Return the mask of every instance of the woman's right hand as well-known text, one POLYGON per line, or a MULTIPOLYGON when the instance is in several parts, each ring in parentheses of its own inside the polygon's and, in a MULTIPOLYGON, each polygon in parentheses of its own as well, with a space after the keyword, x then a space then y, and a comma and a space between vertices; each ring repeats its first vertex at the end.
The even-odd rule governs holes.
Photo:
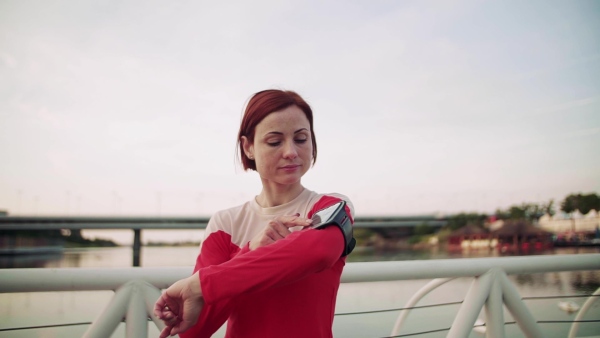
POLYGON ((154 315, 164 322, 165 326, 160 333, 160 338, 165 338, 185 331, 195 324, 204 305, 204 301, 202 297, 200 282, 199 271, 190 276, 190 277, 177 281, 164 291, 155 303, 154 311, 154 315))
POLYGON ((267 224, 250 242, 249 249, 253 250, 260 247, 266 246, 284 238, 292 232, 288 229, 290 228, 298 226, 306 227, 312 223, 312 219, 301 218, 299 213, 293 215, 276 217, 267 224))

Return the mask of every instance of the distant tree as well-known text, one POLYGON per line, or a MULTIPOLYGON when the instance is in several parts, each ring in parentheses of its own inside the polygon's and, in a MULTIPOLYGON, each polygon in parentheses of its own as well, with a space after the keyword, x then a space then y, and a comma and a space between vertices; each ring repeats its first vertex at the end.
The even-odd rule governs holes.
POLYGON ((526 217, 527 212, 526 207, 518 206, 512 206, 508 209, 508 213, 509 219, 516 220, 521 219, 525 219, 526 217))
POLYGON ((553 214, 553 202, 552 200, 546 204, 527 203, 523 203, 520 205, 511 205, 508 209, 504 210, 499 209, 495 212, 498 219, 507 220, 525 220, 534 221, 538 219, 546 213, 553 214))
POLYGON ((561 210, 569 214, 577 210, 583 214, 587 214, 592 210, 600 211, 600 196, 594 193, 584 194, 579 193, 577 194, 570 194, 562 201, 561 206, 561 210))
POLYGON ((436 230, 427 223, 425 222, 416 226, 415 231, 415 235, 420 236, 428 235, 434 233, 435 231, 436 230))
MULTIPOLYGON (((577 195, 571 194, 565 198, 561 204, 561 210, 566 213, 569 214, 573 213, 573 212, 579 208, 578 203, 580 194, 577 195)), ((575 220, 571 218, 571 231, 575 232, 576 231, 576 227, 575 220)))
POLYGON ((578 195, 570 194, 561 202, 561 210, 566 213, 570 214, 576 210, 578 209, 579 194, 578 195))
POLYGON ((549 215, 552 216, 555 214, 554 207, 554 201, 552 198, 548 203, 540 205, 544 213, 549 215))
POLYGON ((497 209, 495 212, 495 214, 496 218, 500 220, 504 220, 509 219, 509 215, 508 211, 503 210, 501 209, 497 209))
POLYGON ((365 228, 354 228, 353 230, 353 234, 355 239, 357 243, 355 244, 358 246, 363 246, 368 245, 369 241, 373 236, 375 234, 372 230, 365 228))
MULTIPOLYGON (((577 210, 583 214, 587 214, 592 210, 600 211, 600 197, 594 193, 584 195, 580 193, 578 194, 571 194, 565 197, 561 204, 561 210, 566 213, 570 214, 577 210)), ((576 231, 575 221, 572 217, 572 231, 576 231)))
POLYGON ((525 210, 525 218, 531 221, 537 220, 538 219, 546 213, 545 209, 543 204, 529 203, 525 203, 524 202, 523 207, 525 210))
POLYGON ((590 212, 592 210, 600 211, 600 197, 594 193, 590 193, 592 194, 580 195, 580 200, 578 203, 579 210, 582 214, 586 214, 590 212))
POLYGON ((480 227, 484 227, 483 226, 487 218, 487 214, 467 213, 462 213, 451 216, 448 219, 447 227, 452 230, 458 229, 468 224, 472 224, 480 227))

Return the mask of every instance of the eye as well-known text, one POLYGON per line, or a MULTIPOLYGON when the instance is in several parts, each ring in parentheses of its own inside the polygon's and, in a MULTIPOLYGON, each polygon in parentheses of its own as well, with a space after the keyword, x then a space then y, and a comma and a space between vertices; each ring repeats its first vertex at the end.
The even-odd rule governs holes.
POLYGON ((280 145, 282 143, 278 141, 276 142, 267 142, 268 145, 272 147, 276 147, 280 145))
POLYGON ((296 139, 295 142, 301 144, 305 143, 307 140, 308 139, 296 139))

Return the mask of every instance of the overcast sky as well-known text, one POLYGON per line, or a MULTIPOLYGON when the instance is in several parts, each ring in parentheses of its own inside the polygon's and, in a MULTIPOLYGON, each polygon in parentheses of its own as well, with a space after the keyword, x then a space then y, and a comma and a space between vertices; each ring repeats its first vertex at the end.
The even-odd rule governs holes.
POLYGON ((257 173, 244 173, 235 162, 236 135, 244 104, 253 93, 268 88, 293 89, 306 98, 314 110, 319 154, 316 165, 302 180, 311 191, 344 193, 353 200, 358 215, 399 215, 469 211, 488 212, 522 202, 559 201, 572 192, 600 192, 600 1, 353 1, 4 1, 0 2, 0 209, 13 214, 58 215, 140 215, 209 216, 215 211, 244 202, 261 192, 257 173))

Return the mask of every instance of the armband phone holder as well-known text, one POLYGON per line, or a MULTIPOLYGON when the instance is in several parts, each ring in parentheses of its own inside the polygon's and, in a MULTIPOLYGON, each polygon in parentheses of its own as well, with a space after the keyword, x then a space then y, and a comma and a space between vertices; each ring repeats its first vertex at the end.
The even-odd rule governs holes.
POLYGON ((312 225, 309 227, 316 229, 322 229, 329 226, 337 226, 343 233, 345 246, 341 257, 346 256, 352 252, 355 246, 356 242, 353 236, 353 229, 351 220, 345 209, 346 203, 345 201, 340 201, 330 206, 320 210, 313 214, 312 219, 312 225))

